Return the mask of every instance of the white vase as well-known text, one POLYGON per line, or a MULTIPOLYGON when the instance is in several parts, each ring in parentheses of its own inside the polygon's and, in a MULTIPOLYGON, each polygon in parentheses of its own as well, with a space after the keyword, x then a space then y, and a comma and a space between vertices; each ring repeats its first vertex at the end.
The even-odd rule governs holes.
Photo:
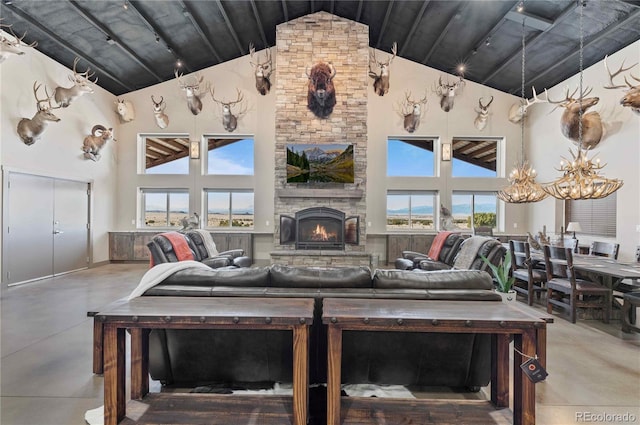
POLYGON ((516 300, 516 291, 514 290, 509 290, 507 293, 496 291, 502 298, 503 303, 504 302, 515 302, 516 300))

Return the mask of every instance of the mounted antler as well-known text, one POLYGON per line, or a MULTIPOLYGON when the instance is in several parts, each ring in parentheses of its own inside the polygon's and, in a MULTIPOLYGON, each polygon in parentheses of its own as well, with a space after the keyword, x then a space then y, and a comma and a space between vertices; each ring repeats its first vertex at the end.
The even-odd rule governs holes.
POLYGON ((236 129, 238 120, 246 111, 246 105, 242 105, 243 95, 241 91, 237 88, 237 96, 236 100, 227 102, 223 100, 219 100, 215 98, 214 93, 214 89, 213 86, 210 90, 211 97, 215 102, 221 105, 222 109, 223 126, 227 131, 232 132, 236 129), (241 110, 234 115, 232 112, 232 107, 241 102, 241 110))
POLYGON ((57 122, 61 120, 50 111, 62 107, 58 106, 52 107, 51 102, 54 95, 49 95, 46 85, 45 88, 45 93, 46 97, 42 99, 38 98, 38 91, 41 86, 36 80, 34 83, 33 90, 38 110, 32 119, 24 118, 19 121, 17 128, 17 132, 22 141, 27 145, 31 145, 40 138, 41 134, 43 133, 49 122, 57 122))
POLYGON ((548 102, 557 105, 553 110, 559 107, 565 108, 561 120, 561 130, 563 135, 576 143, 580 142, 579 138, 580 110, 582 110, 582 149, 590 149, 596 146, 601 140, 603 133, 603 127, 600 115, 594 111, 587 113, 583 113, 590 107, 596 105, 599 101, 599 97, 584 98, 591 93, 592 88, 586 88, 581 92, 579 97, 575 98, 578 88, 569 96, 569 88, 566 88, 565 99, 556 101, 550 99, 546 90, 548 102))
POLYGON ((526 115, 527 111, 529 107, 536 103, 544 103, 548 102, 547 99, 541 99, 537 97, 537 94, 534 86, 532 86, 533 96, 532 100, 524 99, 524 103, 521 102, 517 104, 512 105, 509 111, 509 115, 508 117, 509 121, 515 124, 519 123, 526 115))
MULTIPOLYGON (((626 95, 620 100, 620 104, 626 107, 630 107, 635 114, 640 114, 640 84, 633 85, 627 80, 627 76, 625 74, 624 79, 626 85, 616 85, 613 81, 614 78, 621 73, 629 70, 637 65, 636 63, 624 69, 624 59, 620 67, 615 73, 611 73, 608 66, 607 61, 608 56, 605 56, 604 61, 605 68, 609 76, 609 85, 602 86, 606 89, 610 89, 627 88, 626 95)), ((629 73, 629 76, 640 83, 640 79, 629 73)))
POLYGON ((493 97, 492 95, 489 101, 485 106, 482 102, 482 96, 478 101, 478 108, 476 111, 478 115, 475 117, 474 124, 475 128, 481 131, 485 128, 488 121, 489 115, 488 111, 490 106, 493 101, 493 97))
POLYGON ((190 82, 183 81, 183 74, 178 74, 177 68, 174 73, 181 89, 185 92, 189 109, 193 115, 198 115, 202 109, 202 103, 201 98, 208 89, 208 83, 201 89, 200 84, 203 82, 204 76, 199 76, 196 72, 195 79, 190 82))
MULTIPOLYGON (((255 63, 250 60, 250 64, 254 67, 255 72, 256 88, 261 95, 266 95, 270 90, 271 86, 270 77, 273 71, 270 49, 267 46, 266 51, 266 59, 263 63, 258 61, 255 63)), ((253 43, 250 43, 249 47, 250 57, 253 59, 255 53, 255 49, 253 43)))
POLYGON ((27 32, 26 32, 20 37, 13 32, 12 25, 4 24, 0 23, 0 29, 4 28, 8 29, 9 33, 14 37, 14 41, 0 34, 0 63, 7 59, 10 55, 23 55, 24 53, 21 49, 21 47, 36 47, 38 43, 35 41, 30 44, 23 43, 23 41, 26 36, 27 32))
POLYGON ((404 127, 407 132, 412 133, 416 130, 419 125, 422 114, 422 105, 427 103, 427 94, 421 100, 417 101, 413 101, 411 98, 411 92, 406 90, 405 94, 405 98, 402 104, 402 112, 404 120, 404 127))
POLYGON ((374 90, 379 96, 383 96, 389 91, 389 67, 391 63, 396 56, 397 52, 397 42, 394 42, 391 50, 393 55, 385 62, 378 61, 375 56, 375 49, 373 49, 369 65, 369 76, 374 79, 374 85, 373 83, 374 90), (380 69, 380 73, 376 74, 371 67, 372 63, 377 65, 380 69))
POLYGON ((160 101, 156 101, 153 95, 151 97, 153 104, 153 112, 157 126, 162 129, 165 129, 169 124, 169 118, 164 112, 166 104, 162 95, 160 101))
POLYGON ((436 94, 440 97, 440 106, 445 112, 449 112, 453 108, 454 104, 454 99, 457 91, 460 87, 464 86, 465 82, 462 76, 459 76, 459 80, 453 83, 449 83, 448 77, 446 83, 443 83, 440 75, 439 79, 438 84, 435 90, 436 94))
POLYGON ((54 93, 56 102, 65 108, 69 106, 74 99, 86 93, 93 93, 93 88, 88 84, 97 82, 98 78, 93 81, 89 78, 94 77, 95 73, 90 72, 90 68, 81 73, 77 72, 76 68, 80 58, 76 57, 73 63, 73 75, 69 75, 69 80, 74 84, 70 88, 66 88, 59 86, 55 88, 54 93))

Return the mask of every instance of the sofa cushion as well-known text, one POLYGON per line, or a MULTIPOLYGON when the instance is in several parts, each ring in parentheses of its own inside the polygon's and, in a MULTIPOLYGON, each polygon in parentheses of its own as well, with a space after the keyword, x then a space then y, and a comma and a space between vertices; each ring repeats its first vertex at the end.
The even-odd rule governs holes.
POLYGON ((275 264, 271 266, 270 270, 271 282, 271 286, 275 287, 288 288, 296 287, 305 288, 371 288, 371 270, 367 267, 295 267, 275 264))
POLYGON ((208 270, 204 269, 189 269, 178 271, 163 281, 162 283, 166 285, 203 286, 228 286, 251 287, 263 287, 270 286, 269 267, 250 267, 248 268, 234 268, 212 269, 208 270))
POLYGON ((373 278, 373 287, 377 289, 385 288, 390 289, 482 289, 493 289, 493 283, 489 274, 483 271, 473 270, 443 270, 431 271, 383 270, 379 269, 375 271, 373 278))

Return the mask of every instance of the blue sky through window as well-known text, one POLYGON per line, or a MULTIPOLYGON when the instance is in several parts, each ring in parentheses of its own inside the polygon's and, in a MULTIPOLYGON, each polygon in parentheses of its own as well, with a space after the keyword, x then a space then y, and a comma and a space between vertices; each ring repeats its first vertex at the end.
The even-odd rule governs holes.
POLYGON ((208 151, 208 174, 227 175, 254 175, 254 139, 244 139, 212 150, 208 151))

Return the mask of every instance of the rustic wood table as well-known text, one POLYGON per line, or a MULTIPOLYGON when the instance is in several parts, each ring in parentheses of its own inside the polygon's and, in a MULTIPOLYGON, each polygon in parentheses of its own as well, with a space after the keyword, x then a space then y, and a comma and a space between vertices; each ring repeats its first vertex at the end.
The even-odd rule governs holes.
POLYGON ((341 363, 343 331, 383 331, 457 333, 492 333, 492 356, 491 401, 497 407, 509 407, 509 345, 511 334, 514 338, 513 395, 513 423, 517 425, 535 425, 535 385, 520 368, 525 356, 535 357, 537 350, 545 350, 546 346, 541 344, 536 348, 536 330, 547 328, 545 320, 506 303, 491 301, 430 301, 363 299, 336 299, 326 298, 323 303, 323 321, 328 327, 327 425, 337 425, 341 424, 341 363))
MULTIPOLYGON (((306 425, 308 412, 308 360, 309 328, 313 319, 313 299, 241 298, 173 297, 159 297, 143 296, 127 302, 115 303, 95 315, 95 319, 104 325, 104 425, 114 425, 124 419, 126 414, 125 373, 125 330, 129 329, 131 333, 131 400, 144 399, 149 389, 148 362, 148 334, 151 329, 246 329, 293 330, 293 389, 292 424, 297 425, 306 425)), ((185 398, 183 394, 175 398, 179 404, 185 398)), ((161 403, 166 403, 167 394, 159 398, 161 403)))

